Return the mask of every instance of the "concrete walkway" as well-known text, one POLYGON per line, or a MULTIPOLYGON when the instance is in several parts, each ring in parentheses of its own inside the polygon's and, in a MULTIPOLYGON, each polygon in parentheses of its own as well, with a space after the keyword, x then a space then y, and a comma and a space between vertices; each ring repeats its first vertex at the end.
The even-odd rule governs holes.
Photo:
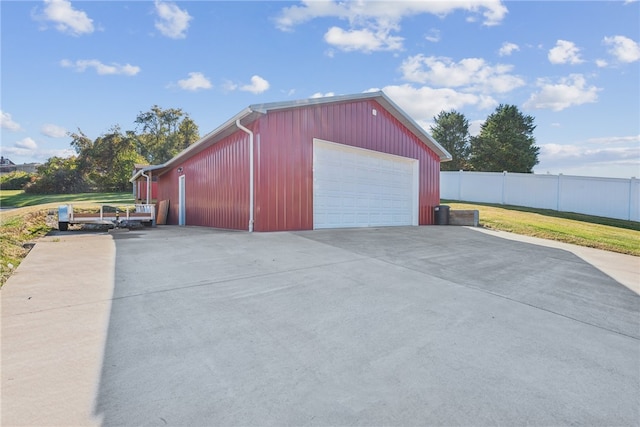
POLYGON ((502 231, 498 231, 481 228, 468 227, 472 230, 485 233, 489 235, 506 239, 542 246, 561 249, 573 253, 617 281, 636 293, 640 295, 640 257, 612 252, 545 239, 520 235, 502 231))
MULTIPOLYGON (((0 293, 2 312, 2 369, 1 422, 2 426, 147 425, 401 425, 592 424, 639 425, 640 411, 636 405, 640 389, 640 298, 590 266, 558 249, 495 238, 527 240, 513 235, 454 227, 433 227, 248 234, 197 228, 160 227, 149 230, 113 233, 61 233, 41 239, 0 293)), ((638 292, 638 258, 568 247, 628 288, 638 292)))
POLYGON ((6 426, 100 426, 100 419, 94 416, 94 403, 98 388, 113 292, 115 264, 115 242, 108 233, 92 233, 70 232, 40 239, 0 292, 2 313, 1 322, 1 406, 0 425, 6 426))

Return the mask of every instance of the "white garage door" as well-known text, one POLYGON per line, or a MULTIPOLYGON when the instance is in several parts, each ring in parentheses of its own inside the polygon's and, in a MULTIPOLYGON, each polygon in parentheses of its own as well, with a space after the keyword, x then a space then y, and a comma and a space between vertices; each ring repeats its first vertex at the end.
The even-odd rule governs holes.
POLYGON ((418 160, 342 145, 314 138, 313 159, 313 185, 314 229, 327 228, 413 225, 418 225, 418 160))

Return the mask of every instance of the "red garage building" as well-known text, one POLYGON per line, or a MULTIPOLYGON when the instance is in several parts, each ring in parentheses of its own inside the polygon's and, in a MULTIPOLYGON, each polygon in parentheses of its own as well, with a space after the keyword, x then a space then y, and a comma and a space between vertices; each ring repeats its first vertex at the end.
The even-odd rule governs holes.
POLYGON ((168 223, 261 231, 302 230, 326 228, 434 224, 434 206, 439 205, 439 182, 440 162, 451 160, 451 155, 383 93, 372 93, 253 105, 244 110, 164 164, 145 168, 134 175, 132 182, 158 177, 158 200, 169 200, 168 223))

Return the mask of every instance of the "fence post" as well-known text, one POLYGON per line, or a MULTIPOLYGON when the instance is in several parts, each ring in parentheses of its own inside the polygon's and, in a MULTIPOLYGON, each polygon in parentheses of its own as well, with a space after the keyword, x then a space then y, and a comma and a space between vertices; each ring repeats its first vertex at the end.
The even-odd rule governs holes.
POLYGON ((504 205, 505 203, 506 182, 507 176, 507 171, 503 171, 502 187, 501 198, 501 204, 504 205))
POLYGON ((629 181, 629 193, 628 214, 628 220, 631 220, 632 216, 633 198, 633 193, 635 177, 631 177, 629 181))
POLYGON ((462 185, 462 179, 463 169, 459 170, 458 181, 458 185, 457 200, 463 200, 461 199, 462 185))
POLYGON ((561 179, 563 174, 561 173, 558 174, 557 187, 557 192, 556 209, 559 213, 561 210, 560 208, 561 204, 561 179))

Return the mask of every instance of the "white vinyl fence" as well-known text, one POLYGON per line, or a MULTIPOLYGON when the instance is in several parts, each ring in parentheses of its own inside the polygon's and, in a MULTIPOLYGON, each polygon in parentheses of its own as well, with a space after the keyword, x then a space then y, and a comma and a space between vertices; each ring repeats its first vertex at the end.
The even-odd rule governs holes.
POLYGON ((640 180, 635 178, 627 179, 573 176, 563 175, 539 175, 533 174, 449 171, 442 171, 440 175, 440 195, 442 199, 521 206, 579 213, 597 216, 636 221, 640 221, 640 180))

